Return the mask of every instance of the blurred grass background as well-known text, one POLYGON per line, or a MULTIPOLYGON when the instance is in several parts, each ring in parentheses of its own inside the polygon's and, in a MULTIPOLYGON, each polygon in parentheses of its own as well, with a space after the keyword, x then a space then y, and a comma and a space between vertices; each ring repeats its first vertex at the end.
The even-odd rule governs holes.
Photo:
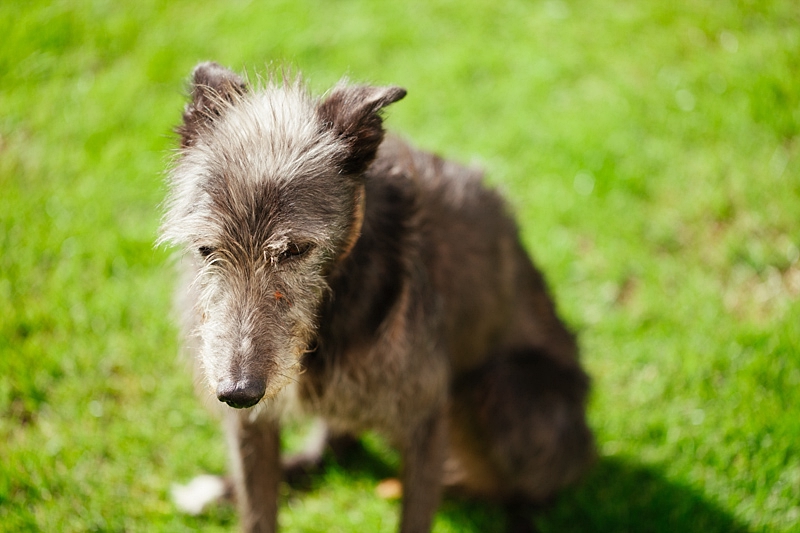
MULTIPOLYGON (((216 424, 193 396, 191 378, 176 358, 177 340, 170 314, 173 280, 168 251, 153 248, 164 192, 163 171, 176 140, 170 131, 180 118, 188 73, 198 61, 211 59, 252 74, 286 62, 301 69, 318 92, 347 73, 353 80, 403 85, 410 95, 388 111, 388 126, 425 148, 487 168, 489 182, 505 191, 519 216, 526 244, 547 274, 565 318, 578 331, 594 384, 590 415, 602 456, 593 474, 537 520, 542 531, 723 532, 800 531, 800 158, 800 8, 794 0, 690 1, 549 0, 535 1, 336 1, 120 2, 98 1, 0 2, 0 527, 1 531, 227 531, 236 527, 235 513, 223 507, 194 518, 178 514, 169 499, 170 483, 225 469, 225 450, 216 424)), ((289 531, 392 531, 398 504, 376 498, 373 486, 397 464, 378 442, 373 460, 348 471, 335 467, 315 480, 311 492, 284 494, 280 523, 289 531)), ((500 516, 491 507, 447 501, 437 517, 436 531, 494 531, 500 516)))

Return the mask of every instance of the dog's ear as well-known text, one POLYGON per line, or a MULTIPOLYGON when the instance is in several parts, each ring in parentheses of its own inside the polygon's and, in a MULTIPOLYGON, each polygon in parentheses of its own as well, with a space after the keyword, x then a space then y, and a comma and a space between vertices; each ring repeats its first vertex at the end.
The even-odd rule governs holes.
POLYGON ((220 116, 225 107, 247 92, 247 85, 243 79, 231 71, 214 62, 205 62, 197 65, 192 73, 191 100, 187 105, 183 114, 183 124, 176 129, 181 136, 181 147, 191 146, 196 141, 199 131, 220 116))
POLYGON ((375 156, 384 134, 380 112, 382 108, 403 98, 406 94, 406 90, 399 87, 351 86, 339 85, 319 104, 318 112, 324 128, 332 130, 347 145, 347 153, 341 164, 343 172, 350 174, 358 174, 364 171, 375 156))

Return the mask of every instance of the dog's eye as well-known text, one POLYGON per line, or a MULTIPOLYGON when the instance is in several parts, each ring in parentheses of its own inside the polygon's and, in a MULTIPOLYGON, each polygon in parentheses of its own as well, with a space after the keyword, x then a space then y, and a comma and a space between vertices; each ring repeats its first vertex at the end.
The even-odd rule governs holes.
POLYGON ((207 246, 201 246, 198 248, 198 252, 203 258, 207 258, 215 251, 213 247, 207 246))
POLYGON ((307 253, 312 247, 311 243, 290 243, 284 251, 280 255, 280 259, 283 260, 295 258, 299 257, 307 253))

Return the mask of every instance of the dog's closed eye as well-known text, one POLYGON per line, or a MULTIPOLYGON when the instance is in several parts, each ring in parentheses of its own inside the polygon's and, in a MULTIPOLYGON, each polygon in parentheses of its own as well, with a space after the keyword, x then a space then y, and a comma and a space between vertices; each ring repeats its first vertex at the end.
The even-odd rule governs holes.
POLYGON ((198 249, 198 253, 204 258, 208 258, 215 250, 213 247, 207 246, 200 246, 198 249))
POLYGON ((282 261, 297 258, 302 256, 306 254, 312 247, 312 243, 289 243, 287 247, 280 253, 279 258, 282 261))

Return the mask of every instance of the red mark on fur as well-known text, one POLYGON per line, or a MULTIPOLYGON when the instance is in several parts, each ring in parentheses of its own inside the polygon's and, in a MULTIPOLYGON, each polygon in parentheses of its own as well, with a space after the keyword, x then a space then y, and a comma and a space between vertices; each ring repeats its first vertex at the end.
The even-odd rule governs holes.
POLYGON ((291 305, 287 298, 279 291, 277 289, 274 293, 274 296, 277 301, 281 301, 281 300, 285 301, 288 305, 291 305))

